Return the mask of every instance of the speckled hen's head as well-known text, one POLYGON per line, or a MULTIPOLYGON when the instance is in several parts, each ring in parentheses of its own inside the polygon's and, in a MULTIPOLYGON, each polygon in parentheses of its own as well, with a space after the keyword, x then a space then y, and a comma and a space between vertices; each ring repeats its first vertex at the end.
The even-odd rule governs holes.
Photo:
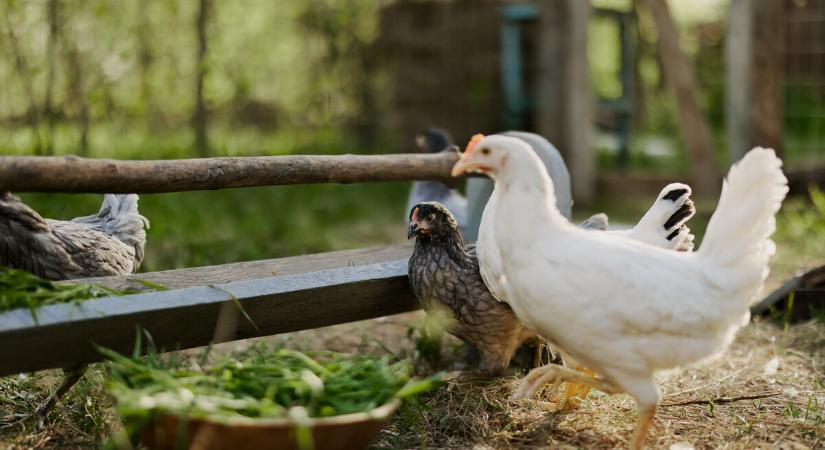
POLYGON ((416 235, 419 239, 423 237, 435 237, 452 235, 457 230, 458 225, 453 215, 443 204, 436 202, 422 202, 414 206, 411 210, 409 219, 408 240, 416 235))

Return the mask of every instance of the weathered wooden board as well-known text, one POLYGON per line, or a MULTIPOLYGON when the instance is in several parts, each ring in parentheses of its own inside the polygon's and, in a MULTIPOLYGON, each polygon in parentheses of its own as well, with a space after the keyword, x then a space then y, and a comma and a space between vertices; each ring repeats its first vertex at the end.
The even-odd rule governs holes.
POLYGON ((71 156, 57 157, 0 156, 0 191, 33 192, 154 193, 293 184, 371 182, 405 180, 452 180, 450 170, 458 158, 457 149, 452 149, 436 154, 352 155, 304 155, 208 158, 176 160, 128 160, 88 159, 71 156))
MULTIPOLYGON (((134 344, 136 326, 143 327, 151 333, 158 346, 169 349, 204 346, 213 340, 221 310, 236 309, 236 299, 250 316, 257 329, 242 317, 236 320, 237 325, 224 340, 243 339, 320 327, 411 311, 419 307, 409 287, 407 276, 408 248, 396 247, 388 250, 362 250, 232 265, 231 269, 204 268, 140 275, 143 279, 163 281, 179 286, 190 285, 179 289, 92 300, 79 305, 65 304, 39 308, 36 322, 28 310, 16 310, 0 314, 0 375, 70 366, 102 359, 92 343, 127 353, 134 344), (216 284, 210 280, 243 277, 245 265, 249 265, 250 278, 216 284), (279 275, 258 277, 267 268, 279 268, 279 275), (202 276, 194 281, 186 281, 186 272, 200 272, 202 276), (323 270, 305 271, 306 266, 328 266, 323 270)), ((96 280, 111 286, 121 286, 121 279, 113 278, 96 280)))
POLYGON ((786 319, 796 322, 810 319, 815 311, 825 311, 825 266, 820 266, 787 281, 759 302, 751 307, 751 314, 756 315, 770 313, 772 306, 781 313, 790 314, 786 319), (791 294, 795 294, 792 306, 787 302, 791 294), (787 311, 790 305, 791 310, 787 311))
POLYGON ((140 280, 158 284, 170 289, 176 289, 195 286, 202 286, 275 276, 296 274, 342 267, 347 267, 399 260, 408 259, 412 250, 411 245, 398 245, 396 246, 371 247, 290 257, 181 269, 143 273, 119 277, 110 277, 90 278, 73 281, 83 283, 97 284, 121 290, 151 290, 140 280))

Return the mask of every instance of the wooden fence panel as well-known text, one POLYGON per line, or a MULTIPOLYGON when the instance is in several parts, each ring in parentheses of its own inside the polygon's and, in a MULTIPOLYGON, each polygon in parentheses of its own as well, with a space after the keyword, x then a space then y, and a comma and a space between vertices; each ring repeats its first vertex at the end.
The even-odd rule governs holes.
MULTIPOLYGON (((409 287, 407 272, 408 247, 393 247, 385 249, 364 249, 267 261, 135 275, 131 277, 157 281, 182 288, 91 300, 79 305, 65 304, 38 308, 36 321, 28 310, 16 310, 0 314, 0 376, 57 367, 67 367, 102 359, 92 343, 128 353, 134 344, 136 327, 143 327, 151 333, 157 345, 167 350, 189 348, 206 345, 214 340, 222 310, 234 312, 231 329, 220 340, 236 340, 314 328, 373 318, 415 310, 420 307, 409 287), (239 315, 236 302, 240 303, 255 325, 239 315), (275 269, 275 275, 259 277, 269 269, 275 269), (213 280, 237 280, 220 283, 213 280)), ((109 286, 122 287, 127 277, 112 277, 94 280, 109 286)))

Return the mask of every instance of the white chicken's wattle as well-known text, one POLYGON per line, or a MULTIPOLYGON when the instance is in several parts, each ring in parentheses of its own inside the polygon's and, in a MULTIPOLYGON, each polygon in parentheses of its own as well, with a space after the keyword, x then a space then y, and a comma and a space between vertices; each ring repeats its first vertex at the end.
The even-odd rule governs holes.
POLYGON ((454 175, 473 170, 489 173, 496 181, 496 216, 482 224, 496 241, 501 263, 500 285, 519 320, 604 377, 596 379, 556 366, 545 366, 530 373, 515 396, 530 395, 544 383, 564 380, 587 384, 610 393, 626 392, 636 399, 641 414, 633 446, 641 449, 660 397, 654 378, 656 371, 675 368, 707 359, 724 351, 749 317, 749 307, 764 283, 774 246, 769 237, 775 229, 774 216, 788 190, 780 161, 770 149, 755 148, 731 169, 700 249, 696 253, 668 251, 618 234, 589 232, 568 222, 556 209, 552 182, 531 150, 521 141, 503 136, 490 136, 478 142, 454 167, 454 175))

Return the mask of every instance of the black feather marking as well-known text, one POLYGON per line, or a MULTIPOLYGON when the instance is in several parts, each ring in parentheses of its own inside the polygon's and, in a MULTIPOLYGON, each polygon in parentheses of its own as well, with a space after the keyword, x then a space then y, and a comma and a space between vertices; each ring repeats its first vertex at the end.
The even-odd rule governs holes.
POLYGON ((679 189, 675 189, 671 191, 670 191, 662 198, 668 200, 675 201, 686 193, 687 193, 687 189, 681 188, 679 189))
POLYGON ((683 226, 675 230, 670 234, 667 236, 667 240, 670 241, 680 233, 680 231, 685 227, 683 226))
POLYGON ((685 221, 691 217, 695 214, 695 208, 692 201, 689 199, 665 222, 664 227, 666 230, 671 228, 676 225, 685 221))

